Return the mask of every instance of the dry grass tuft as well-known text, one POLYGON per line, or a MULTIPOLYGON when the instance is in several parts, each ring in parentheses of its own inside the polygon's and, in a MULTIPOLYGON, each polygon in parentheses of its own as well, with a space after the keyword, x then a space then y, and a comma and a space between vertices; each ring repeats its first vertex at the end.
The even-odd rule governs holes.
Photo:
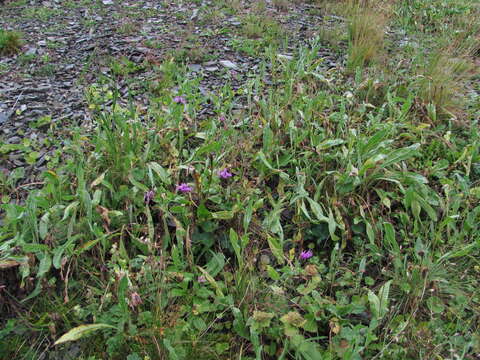
POLYGON ((384 14, 368 7, 357 5, 349 19, 348 33, 349 37, 349 49, 347 67, 350 70, 354 70, 358 67, 363 67, 369 64, 375 60, 383 50, 385 29, 387 19, 384 14))
POLYGON ((472 61, 468 56, 460 56, 452 57, 451 52, 445 51, 441 51, 434 54, 419 71, 417 81, 418 95, 424 105, 434 105, 437 114, 457 113, 461 110, 468 80, 472 78, 478 70, 472 61))

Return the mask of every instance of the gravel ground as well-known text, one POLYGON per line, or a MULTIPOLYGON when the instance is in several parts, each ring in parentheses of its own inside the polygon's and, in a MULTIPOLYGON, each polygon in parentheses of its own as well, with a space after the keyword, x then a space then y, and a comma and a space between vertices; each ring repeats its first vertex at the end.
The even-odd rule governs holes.
MULTIPOLYGON (((254 11, 254 2, 242 2, 241 8, 215 12, 217 8, 210 2, 125 1, 67 2, 58 0, 51 1, 10 2, 0 6, 0 28, 22 32, 25 43, 20 53, 14 56, 0 58, 0 170, 8 175, 15 169, 24 168, 19 184, 37 184, 42 172, 57 165, 61 144, 69 137, 73 126, 88 127, 91 123, 91 115, 84 98, 85 88, 95 82, 100 75, 113 78, 107 59, 124 57, 135 64, 142 65, 145 61, 159 62, 172 52, 189 46, 189 39, 194 38, 193 47, 199 47, 200 55, 197 59, 187 59, 191 77, 202 76, 200 92, 216 92, 228 80, 234 89, 240 88, 259 68, 261 57, 246 55, 232 47, 232 39, 238 38, 245 16, 254 11)), ((297 47, 312 38, 323 20, 314 7, 306 4, 290 4, 289 9, 277 9, 267 2, 263 13, 275 20, 289 33, 289 45, 279 55, 289 57, 297 47)), ((134 82, 116 78, 116 86, 124 96, 152 77, 152 69, 140 67, 135 73, 134 82)), ((339 56, 324 48, 320 53, 326 70, 337 66, 339 56)), ((135 100, 139 103, 148 104, 148 95, 138 87, 135 100)), ((203 117, 215 115, 206 103, 198 116, 203 117)))

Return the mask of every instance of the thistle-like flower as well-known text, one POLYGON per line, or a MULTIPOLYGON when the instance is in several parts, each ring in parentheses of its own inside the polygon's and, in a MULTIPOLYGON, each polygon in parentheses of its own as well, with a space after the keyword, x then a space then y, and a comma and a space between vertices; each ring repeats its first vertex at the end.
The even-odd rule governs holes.
POLYGON ((145 191, 144 197, 144 201, 146 205, 150 205, 151 201, 152 202, 155 195, 155 191, 154 190, 150 190, 146 192, 145 191))
POLYGON ((301 252, 299 258, 302 260, 306 260, 312 257, 313 255, 313 251, 309 249, 310 250, 305 250, 301 252))
POLYGON ((223 169, 218 172, 218 176, 223 179, 227 179, 233 176, 233 175, 229 170, 225 168, 226 169, 223 169))
POLYGON ((178 192, 184 193, 188 193, 192 191, 193 189, 192 187, 185 183, 180 183, 182 184, 177 185, 176 190, 178 192))
POLYGON ((180 96, 176 96, 173 98, 173 102, 181 104, 186 104, 187 102, 185 98, 186 97, 180 96))

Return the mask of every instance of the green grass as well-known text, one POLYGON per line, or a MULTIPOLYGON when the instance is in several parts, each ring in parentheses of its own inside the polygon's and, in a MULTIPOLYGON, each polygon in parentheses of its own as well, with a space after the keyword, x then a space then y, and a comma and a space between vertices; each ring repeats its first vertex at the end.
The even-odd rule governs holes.
POLYGON ((0 29, 0 55, 11 55, 17 53, 20 49, 23 43, 22 36, 19 32, 11 31, 0 29))
MULTIPOLYGON (((443 3, 432 3, 432 29, 417 28, 413 19, 425 18, 423 3, 417 1, 410 8, 398 3, 387 22, 354 7, 336 28, 348 42, 327 41, 325 33, 291 50, 292 58, 278 56, 279 38, 291 36, 276 20, 258 15, 269 10, 263 1, 242 21, 241 36, 232 32, 229 44, 236 50, 262 59, 257 72, 238 90, 226 81, 214 94, 199 91, 202 78, 190 76, 188 67, 193 55, 168 55, 159 63, 152 61, 148 79, 135 80, 145 68, 123 57, 108 62, 113 77, 102 76, 88 86, 85 96, 94 124, 93 130, 74 129, 56 156, 37 191, 21 184, 24 169, 0 175, 1 208, 4 214, 0 237, 1 304, 0 358, 37 359, 50 343, 49 355, 62 356, 78 349, 77 359, 365 359, 474 359, 480 351, 480 238, 480 136, 478 120, 478 70, 472 67, 474 42, 470 37, 444 50, 453 31, 466 32, 463 21, 452 21, 443 3), (118 94, 119 82, 148 91, 148 105, 137 104, 131 91, 127 102, 118 94), (326 68, 320 55, 328 50, 339 56, 337 67, 326 68), (397 39, 406 37, 416 46, 402 46, 397 39), (204 103, 209 105, 213 115, 201 116, 204 103), (375 49, 355 56, 354 48, 375 49), (243 95, 244 106, 238 107, 238 95, 243 95), (17 197, 27 190, 25 202, 17 197)), ((468 16, 478 15, 473 4, 459 0, 447 0, 456 10, 468 5, 468 16)), ((11 144, 0 143, 0 157, 12 151, 11 144)), ((185 44, 199 45, 197 37, 184 38, 178 49, 185 44)), ((319 2, 322 11, 333 11, 338 6, 319 2)), ((223 11, 225 3, 216 2, 213 11, 223 11)), ((47 119, 37 121, 36 126, 52 125, 47 119)), ((35 152, 29 144, 21 143, 27 153, 35 152)))

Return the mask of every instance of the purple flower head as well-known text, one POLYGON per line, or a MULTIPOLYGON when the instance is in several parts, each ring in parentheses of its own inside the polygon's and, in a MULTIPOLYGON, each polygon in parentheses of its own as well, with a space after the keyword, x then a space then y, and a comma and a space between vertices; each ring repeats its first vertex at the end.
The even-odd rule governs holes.
POLYGON ((299 257, 300 257, 301 260, 306 260, 312 257, 313 255, 313 251, 309 249, 310 250, 305 250, 301 252, 299 257))
POLYGON ((226 117, 223 115, 222 114, 219 118, 219 120, 221 123, 225 123, 226 121, 226 117))
POLYGON ((206 280, 205 276, 199 276, 197 280, 199 283, 205 283, 206 281, 206 280))
POLYGON ((193 189, 192 187, 185 183, 181 183, 183 184, 177 185, 176 190, 178 192, 187 193, 192 191, 193 189))
POLYGON ((155 195, 155 194, 154 190, 150 190, 146 192, 145 191, 144 197, 144 201, 146 205, 149 205, 152 201, 155 195))
POLYGON ((182 96, 176 96, 173 98, 173 102, 181 104, 186 104, 186 99, 182 96))
POLYGON ((224 169, 223 169, 218 172, 218 176, 223 179, 227 179, 233 176, 233 174, 226 168, 224 169))

